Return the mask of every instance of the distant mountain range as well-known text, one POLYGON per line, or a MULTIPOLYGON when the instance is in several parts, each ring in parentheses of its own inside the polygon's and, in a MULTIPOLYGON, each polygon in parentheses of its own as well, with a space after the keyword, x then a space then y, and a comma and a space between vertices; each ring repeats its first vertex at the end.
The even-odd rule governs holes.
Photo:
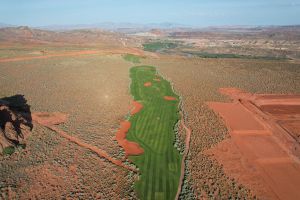
MULTIPOLYGON (((231 26, 216 26, 200 27, 174 23, 164 22, 166 23, 152 23, 146 24, 128 23, 124 23, 102 22, 104 23, 86 24, 62 25, 56 25, 38 26, 30 27, 30 28, 43 30, 56 31, 65 31, 87 29, 99 29, 107 31, 119 32, 124 33, 129 33, 148 32, 155 29, 165 31, 169 30, 173 31, 175 30, 190 31, 195 30, 193 31, 224 32, 253 32, 262 31, 266 29, 278 29, 276 28, 283 29, 281 28, 288 29, 299 28, 300 25, 280 26, 239 26, 235 25, 231 26)), ((17 27, 19 26, 4 23, 0 23, 0 28, 11 27, 17 27)))
MULTIPOLYGON (((183 28, 187 28, 191 26, 189 26, 181 24, 171 23, 165 22, 167 23, 152 23, 146 24, 126 23, 118 23, 108 22, 104 22, 102 23, 88 24, 84 24, 64 25, 57 25, 37 26, 30 27, 33 28, 45 30, 62 31, 68 30, 83 29, 100 29, 112 31, 118 31, 133 29, 147 30, 156 29, 164 29, 183 28)), ((18 27, 15 25, 7 24, 3 23, 0 23, 0 28, 9 27, 18 27)))
POLYGON ((12 27, 16 27, 16 26, 8 24, 2 23, 0 23, 0 28, 12 27))
POLYGON ((106 44, 109 46, 135 46, 139 41, 126 35, 126 34, 97 29, 83 29, 73 30, 57 31, 45 30, 33 28, 26 26, 19 26, 17 27, 4 27, 0 28, 0 42, 12 42, 44 44, 49 44, 53 43, 62 44, 90 44, 94 45, 101 44, 106 44))
POLYGON ((47 30, 54 30, 58 31, 63 30, 86 29, 100 29, 112 31, 120 31, 120 32, 124 31, 126 32, 130 30, 141 30, 162 29, 171 29, 180 27, 181 28, 186 28, 190 26, 180 24, 170 23, 158 23, 144 24, 126 23, 122 23, 102 22, 104 23, 88 24, 67 25, 54 25, 46 26, 34 27, 37 28, 47 30))

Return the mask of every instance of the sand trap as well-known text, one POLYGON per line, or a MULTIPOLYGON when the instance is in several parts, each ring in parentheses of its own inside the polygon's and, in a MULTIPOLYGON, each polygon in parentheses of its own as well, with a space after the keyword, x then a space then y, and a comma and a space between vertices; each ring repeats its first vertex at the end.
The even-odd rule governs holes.
POLYGON ((162 81, 158 78, 153 79, 154 81, 158 82, 162 81))
POLYGON ((144 83, 144 85, 145 87, 149 87, 153 85, 152 84, 151 82, 148 82, 144 83))
POLYGON ((143 107, 144 106, 140 103, 136 101, 133 101, 133 106, 135 107, 131 110, 130 114, 133 115, 134 115, 140 111, 143 107))
POLYGON ((298 137, 295 133, 300 132, 300 126, 295 125, 294 121, 300 121, 300 111, 299 107, 300 99, 300 95, 262 95, 248 93, 238 89, 232 88, 224 88, 219 91, 233 99, 233 103, 217 103, 219 102, 208 103, 209 107, 219 114, 223 118, 232 138, 219 144, 215 147, 207 151, 207 153, 214 156, 224 167, 225 172, 230 176, 232 176, 248 187, 262 198, 269 199, 300 199, 300 193, 299 189, 300 181, 300 147, 298 137))
POLYGON ((133 155, 139 155, 144 153, 144 151, 137 143, 126 140, 126 134, 130 128, 131 124, 129 121, 123 121, 122 123, 121 121, 121 126, 119 130, 117 131, 116 135, 116 139, 121 147, 123 148, 126 154, 126 156, 133 155))
POLYGON ((172 101, 177 100, 175 97, 169 96, 164 96, 164 99, 168 101, 172 101))
MULTIPOLYGON (((122 121, 120 125, 120 129, 117 131, 116 136, 116 140, 117 140, 119 145, 124 149, 126 156, 126 157, 130 155, 140 155, 144 153, 143 147, 142 149, 139 144, 131 141, 128 141, 126 138, 126 134, 130 128, 131 127, 131 123, 128 121, 122 121)), ((144 106, 140 103, 136 101, 133 101, 134 108, 135 109, 131 110, 131 115, 133 115, 139 112, 143 107, 144 106)))
POLYGON ((45 125, 57 125, 66 122, 68 115, 63 113, 56 112, 52 113, 42 112, 35 112, 37 113, 32 113, 32 120, 33 120, 40 124, 45 125))

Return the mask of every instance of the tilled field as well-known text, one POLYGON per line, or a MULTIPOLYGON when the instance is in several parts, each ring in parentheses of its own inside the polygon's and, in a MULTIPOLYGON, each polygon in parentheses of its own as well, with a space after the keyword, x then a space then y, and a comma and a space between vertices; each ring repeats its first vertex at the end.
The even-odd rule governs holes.
MULTIPOLYGON (((144 63, 158 66, 158 70, 172 82, 177 93, 182 95, 184 112, 188 115, 187 123, 192 130, 191 146, 188 163, 190 173, 189 180, 189 184, 194 188, 194 192, 198 198, 215 198, 219 199, 238 198, 244 198, 248 199, 255 198, 266 198, 265 191, 256 191, 256 193, 247 189, 247 185, 241 185, 240 181, 225 173, 222 167, 218 164, 216 160, 206 155, 204 151, 214 146, 229 136, 226 128, 218 116, 211 111, 205 103, 209 101, 225 101, 229 100, 217 93, 220 87, 234 87, 254 93, 299 93, 300 89, 300 65, 276 62, 254 61, 231 59, 224 60, 208 59, 191 59, 165 56, 160 59, 147 59, 144 63)), ((255 183, 260 184, 255 180, 251 180, 255 183)), ((239 171, 243 169, 235 169, 239 171)))

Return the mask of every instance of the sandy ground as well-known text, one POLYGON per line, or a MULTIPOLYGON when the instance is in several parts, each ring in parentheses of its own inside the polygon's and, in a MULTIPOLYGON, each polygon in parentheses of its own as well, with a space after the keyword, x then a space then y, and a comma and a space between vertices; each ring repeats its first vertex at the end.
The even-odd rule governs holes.
MULTIPOLYGON (((218 89, 222 87, 236 87, 250 92, 267 93, 299 93, 300 89, 300 76, 299 65, 295 64, 284 63, 267 61, 219 59, 204 59, 161 56, 161 59, 147 59, 145 63, 157 66, 159 70, 164 76, 168 77, 173 84, 175 89, 183 98, 183 108, 187 115, 187 126, 192 129, 191 145, 190 150, 188 165, 190 173, 189 178, 189 183, 194 188, 194 192, 198 198, 215 198, 219 199, 238 198, 243 198, 250 199, 256 197, 264 199, 265 191, 259 191, 255 193, 246 186, 241 184, 240 180, 229 173, 225 172, 223 167, 212 157, 205 154, 205 150, 209 149, 230 136, 223 122, 206 104, 207 101, 211 101, 228 102, 227 98, 218 93, 218 89)), ((256 177, 252 178, 253 184, 260 184, 256 177)), ((244 168, 237 168, 233 170, 243 173, 244 168)), ((237 157, 236 162, 240 162, 243 167, 243 161, 237 157)))
MULTIPOLYGON (((24 94, 32 112, 60 112, 68 114, 69 118, 66 123, 56 126, 66 132, 86 143, 101 149, 118 159, 123 157, 123 152, 115 139, 115 135, 120 123, 130 110, 131 99, 128 91, 129 87, 129 68, 131 64, 123 61, 121 56, 87 55, 79 58, 71 57, 58 57, 47 59, 28 60, 21 62, 0 63, 1 73, 0 97, 11 96, 17 94, 24 94)), ((25 151, 18 151, 10 157, 1 157, 0 168, 0 182, 2 197, 6 197, 10 194, 22 199, 27 199, 31 197, 38 199, 44 198, 49 199, 71 198, 92 199, 98 198, 103 199, 107 198, 120 199, 134 195, 131 186, 133 179, 128 170, 119 167, 101 158, 91 151, 65 139, 58 134, 34 122, 33 131, 29 137, 25 151)))
POLYGON ((29 56, 20 56, 8 58, 0 58, 0 63, 13 62, 17 62, 29 60, 40 59, 47 59, 55 57, 76 57, 86 55, 96 55, 94 54, 103 55, 126 54, 126 53, 140 56, 144 56, 144 52, 141 50, 134 48, 119 48, 121 49, 101 50, 88 50, 74 51, 68 52, 52 53, 48 53, 44 51, 40 51, 36 53, 41 54, 43 55, 36 56, 32 56, 37 52, 32 52, 31 54, 33 55, 29 56))
MULTIPOLYGON (((300 145, 297 137, 292 134, 289 129, 280 126, 280 122, 299 121, 300 111, 298 107, 300 103, 300 95, 276 95, 254 94, 249 93, 232 88, 225 88, 220 91, 229 96, 233 100, 231 103, 209 102, 208 104, 213 110, 221 115, 225 122, 230 132, 231 139, 223 142, 207 152, 212 155, 224 166, 225 171, 239 179, 243 184, 248 186, 254 193, 259 193, 266 198, 277 199, 300 199, 300 194, 297 187, 300 183, 300 145), (234 170, 238 167, 246 169, 241 174, 234 170), (238 154, 240 160, 244 161, 241 167, 239 162, 235 163, 238 154), (255 177, 260 184, 253 184, 252 179, 255 177), (266 106, 273 109, 265 109, 266 106), (285 113, 285 115, 277 115, 281 113, 285 113)), ((298 133, 300 130, 298 127, 293 127, 298 133)))

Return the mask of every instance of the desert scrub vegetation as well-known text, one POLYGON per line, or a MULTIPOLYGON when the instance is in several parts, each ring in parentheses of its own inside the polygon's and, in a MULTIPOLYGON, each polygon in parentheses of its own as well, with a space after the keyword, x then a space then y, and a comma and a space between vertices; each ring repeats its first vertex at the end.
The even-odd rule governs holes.
POLYGON ((230 58, 247 59, 253 59, 270 60, 288 60, 288 58, 284 56, 279 57, 271 56, 261 56, 245 55, 241 54, 217 53, 200 52, 192 51, 183 51, 184 54, 189 55, 190 55, 202 58, 230 58))
POLYGON ((185 178, 187 185, 183 185, 181 196, 190 195, 188 187, 196 195, 196 199, 251 199, 260 198, 259 194, 249 190, 249 187, 238 180, 233 178, 230 174, 225 173, 223 167, 212 157, 205 154, 206 150, 214 146, 228 137, 228 133, 226 128, 215 113, 207 107, 205 102, 210 101, 229 101, 217 92, 220 87, 229 86, 243 88, 246 90, 256 92, 268 92, 287 93, 299 91, 299 84, 294 82, 299 75, 296 68, 300 65, 273 61, 229 59, 231 60, 190 58, 188 59, 184 58, 168 57, 169 58, 153 59, 145 59, 144 63, 148 65, 154 65, 159 66, 159 71, 170 79, 183 100, 183 106, 187 120, 187 126, 192 129, 190 152, 187 160, 187 164, 189 172, 185 178), (248 76, 251 72, 251 77, 248 76), (256 84, 249 84, 249 82, 256 84))
POLYGON ((180 117, 178 110, 179 98, 173 91, 170 83, 159 75, 154 67, 150 66, 139 66, 131 68, 130 73, 132 81, 130 89, 135 101, 137 101, 143 104, 143 109, 138 113, 130 118, 131 126, 127 135, 127 139, 139 143, 144 150, 144 154, 137 156, 130 156, 130 158, 139 169, 141 174, 138 181, 135 184, 135 189, 139 198, 142 199, 174 199, 178 188, 181 166, 182 157, 179 151, 174 147, 175 135, 174 127, 178 121, 180 117), (171 96, 175 98, 174 100, 168 101, 163 98, 166 96, 171 96), (150 82, 153 84, 149 87, 145 87, 144 84, 150 82), (160 79, 160 81, 154 81, 154 79, 160 79))
POLYGON ((11 146, 6 147, 4 148, 2 153, 4 154, 2 155, 10 155, 14 153, 15 151, 15 147, 11 146))
MULTIPOLYGON (((129 69, 133 64, 125 61, 121 56, 106 56, 92 55, 73 58, 67 57, 54 58, 41 60, 29 60, 25 62, 13 62, 0 65, 3 78, 0 85, 0 98, 18 93, 24 94, 31 108, 35 111, 64 112, 70 114, 67 122, 58 126, 63 130, 79 138, 85 142, 103 149, 111 155, 117 154, 120 148, 115 140, 115 133, 119 126, 119 122, 128 112, 128 108, 132 99, 128 92, 129 78, 129 69), (20 78, 15 78, 15 72, 23 72, 16 75, 20 78), (23 70, 27 67, 31 67, 31 70, 23 70), (64 88, 63 93, 60 88, 64 88)), ((55 133, 39 125, 35 124, 32 132, 26 141, 26 150, 18 150, 10 156, 0 156, 0 176, 4 189, 13 183, 12 191, 17 194, 17 199, 32 199, 32 191, 37 199, 62 199, 66 198, 81 199, 127 199, 133 181, 127 177, 128 171, 112 164, 92 153, 69 142, 55 133)))

